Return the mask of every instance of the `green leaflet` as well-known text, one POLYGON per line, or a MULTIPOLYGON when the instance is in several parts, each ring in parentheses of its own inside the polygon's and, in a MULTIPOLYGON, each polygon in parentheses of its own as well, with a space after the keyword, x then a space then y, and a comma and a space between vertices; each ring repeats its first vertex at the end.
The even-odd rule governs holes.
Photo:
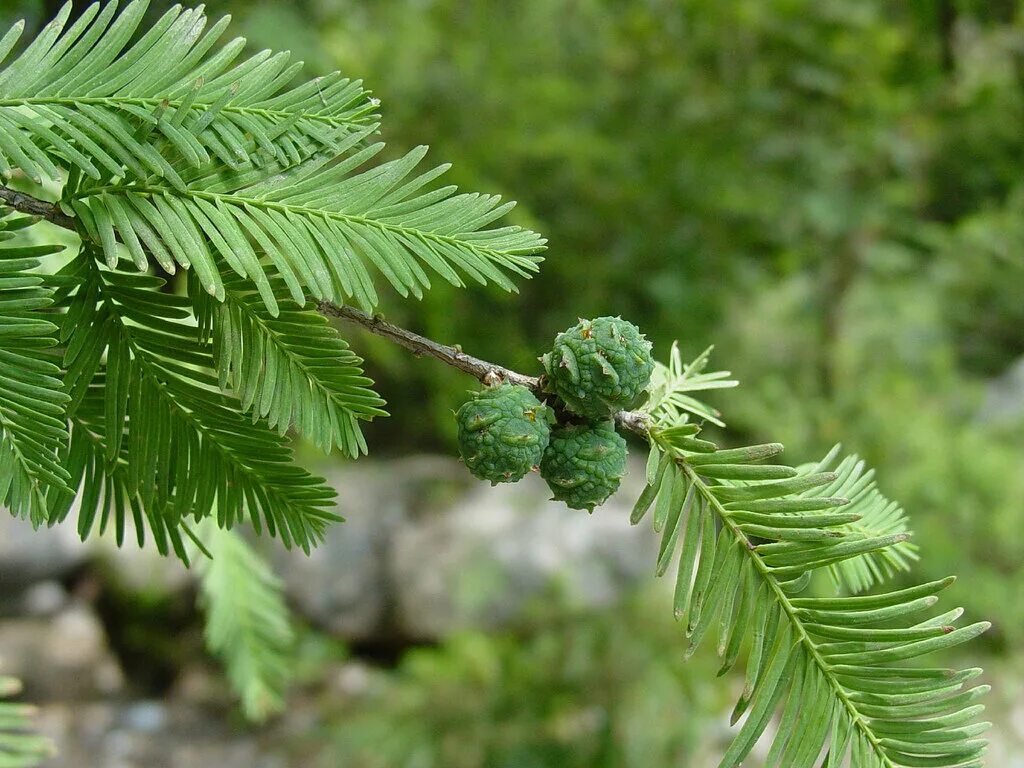
POLYGON ((388 415, 382 408, 384 401, 371 389, 372 381, 363 375, 362 361, 323 316, 314 311, 300 309, 289 299, 283 281, 275 280, 270 285, 279 312, 271 314, 252 285, 232 275, 225 275, 225 301, 219 304, 199 288, 195 279, 189 280, 189 291, 203 334, 211 334, 220 387, 238 395, 243 409, 265 420, 283 436, 290 426, 328 453, 334 446, 353 459, 368 451, 358 421, 388 415))
MULTIPOLYGON (((107 439, 109 434, 105 413, 107 382, 105 373, 100 372, 95 375, 71 418, 71 441, 61 458, 71 475, 71 487, 78 491, 77 532, 83 540, 94 534, 102 535, 110 529, 118 546, 122 546, 130 532, 134 530, 136 543, 142 548, 149 539, 161 555, 172 553, 188 564, 189 558, 182 534, 191 535, 184 521, 170 509, 145 502, 137 488, 131 485, 129 444, 121 440, 115 459, 108 458, 111 447, 116 441, 107 439)), ((51 493, 48 497, 50 523, 58 523, 66 519, 75 498, 74 493, 51 493)), ((114 430, 119 435, 123 428, 114 430)))
MULTIPOLYGON (((63 390, 52 348, 57 344, 56 327, 42 311, 52 304, 52 291, 44 285, 44 278, 30 272, 39 266, 39 258, 63 250, 58 246, 15 246, 0 247, 0 500, 15 516, 28 518, 36 527, 47 520, 47 493, 66 491, 70 478, 60 459, 60 453, 69 441, 65 410, 69 399, 63 390)), ((11 216, 0 207, 0 242, 11 239, 16 232, 32 224, 32 218, 11 216)))
POLYGON ((838 473, 802 473, 791 479, 773 479, 791 474, 772 468, 758 485, 728 485, 736 476, 756 477, 757 471, 741 472, 730 467, 750 466, 778 452, 754 448, 729 451, 725 462, 707 461, 708 453, 677 453, 675 471, 659 472, 656 497, 648 490, 636 518, 652 506, 663 521, 659 573, 674 549, 681 552, 676 588, 676 614, 685 618, 691 653, 718 621, 718 651, 726 671, 737 661, 745 637, 753 637, 748 655, 746 682, 732 721, 748 716, 719 765, 739 766, 768 724, 777 707, 784 703, 781 722, 765 763, 780 768, 815 768, 826 749, 830 766, 852 753, 853 765, 880 768, 970 765, 983 752, 985 724, 971 724, 978 713, 973 704, 989 687, 963 688, 981 670, 923 670, 902 666, 906 661, 969 641, 989 628, 986 621, 955 629, 958 610, 920 621, 920 614, 936 605, 935 593, 952 583, 949 579, 880 595, 828 598, 799 597, 813 568, 824 568, 895 547, 903 540, 900 534, 874 535, 851 529, 850 514, 823 511, 837 506, 834 495, 841 487, 874 490, 858 462, 840 462, 838 473))
MULTIPOLYGON (((874 470, 866 468, 865 463, 855 455, 840 458, 841 446, 836 445, 820 463, 800 466, 797 470, 803 473, 833 471, 837 479, 828 487, 819 491, 821 495, 845 498, 850 501, 841 512, 858 515, 859 519, 839 526, 841 531, 873 536, 894 535, 908 532, 908 522, 902 507, 881 494, 874 480, 874 470)), ((851 592, 862 592, 883 581, 900 571, 908 571, 912 563, 918 559, 917 548, 912 542, 904 541, 861 557, 846 560, 829 567, 829 572, 834 581, 851 592)))
POLYGON ((736 387, 739 381, 730 379, 731 373, 727 371, 706 372, 713 346, 707 349, 691 363, 683 364, 678 343, 674 343, 671 349, 668 366, 656 362, 650 385, 650 396, 643 410, 650 413, 655 423, 670 428, 684 424, 692 417, 710 422, 719 426, 725 426, 718 411, 695 397, 691 393, 736 387))
MULTIPOLYGON (((302 142, 333 148, 341 137, 373 123, 377 103, 360 86, 335 72, 295 87, 290 85, 300 65, 289 62, 289 55, 264 51, 237 63, 245 42, 240 37, 216 47, 229 22, 225 17, 209 27, 202 9, 171 8, 140 37, 148 2, 136 0, 117 15, 117 2, 90 4, 72 26, 66 26, 72 4, 66 4, 58 15, 19 56, 0 69, 0 155, 33 178, 43 176, 62 181, 51 159, 71 165, 95 180, 132 174, 143 177, 150 174, 181 184, 176 160, 194 168, 216 160, 236 169, 253 168, 267 159, 289 160, 302 142)), ((22 30, 17 24, 3 39, 9 52, 22 30)))
POLYGON ((54 755, 55 749, 51 741, 33 732, 33 719, 35 715, 35 708, 28 705, 3 700, 21 692, 21 682, 11 677, 0 676, 0 759, 6 768, 33 768, 54 755))
MULTIPOLYGON (((823 461, 796 468, 766 463, 783 451, 780 444, 769 444, 722 450, 696 438, 690 415, 711 413, 711 407, 667 393, 663 382, 653 389, 651 437, 660 450, 648 465, 647 482, 631 518, 635 525, 653 508, 653 528, 661 534, 657 573, 663 575, 673 555, 678 557, 673 609, 689 640, 689 656, 716 625, 721 674, 731 669, 747 646, 745 682, 731 722, 745 721, 721 761, 722 768, 740 766, 781 704, 781 720, 765 763, 776 768, 812 768, 843 765, 847 757, 859 768, 975 766, 986 745, 982 736, 990 724, 974 722, 982 709, 976 703, 989 686, 965 687, 981 670, 924 669, 905 665, 919 657, 969 641, 989 628, 987 621, 955 628, 960 609, 927 618, 952 578, 880 594, 830 597, 802 597, 814 569, 826 569, 853 593, 866 590, 897 570, 906 570, 916 555, 907 543, 906 519, 901 508, 878 493, 872 474, 856 456, 841 458, 837 446, 823 461)), ((686 382, 685 371, 707 365, 706 354, 694 366, 682 367, 673 351, 672 376, 686 382)), ((718 377, 693 384, 694 390, 717 387, 718 377)))
MULTIPOLYGON (((321 539, 328 524, 339 518, 332 512, 334 493, 324 482, 294 465, 288 445, 261 420, 242 417, 239 402, 219 391, 211 344, 203 339, 191 315, 188 299, 159 291, 160 278, 107 270, 85 258, 79 258, 58 275, 65 284, 60 305, 67 307, 61 335, 65 343, 66 380, 72 397, 73 439, 67 462, 82 487, 79 528, 83 536, 89 534, 98 515, 101 530, 112 513, 121 537, 127 508, 134 517, 138 536, 145 521, 163 550, 167 542, 181 555, 179 530, 188 516, 197 521, 213 514, 225 529, 243 520, 306 550, 321 539), (106 366, 98 375, 102 357, 106 366)), ((58 520, 66 514, 70 502, 55 503, 51 516, 58 520)))
POLYGON ((200 561, 200 603, 206 615, 205 635, 208 648, 224 660, 230 682, 241 698, 243 711, 250 720, 261 721, 283 707, 283 697, 294 663, 292 656, 294 637, 280 582, 268 566, 238 533, 205 524, 200 532, 210 555, 200 561))
MULTIPOLYGON (((224 300, 220 263, 257 284, 271 314, 278 312, 267 281, 279 276, 300 308, 307 296, 371 309, 379 302, 373 278, 381 277, 403 296, 420 296, 431 286, 427 270, 458 286, 464 278, 516 290, 512 279, 536 272, 545 240, 535 233, 513 226, 491 227, 515 205, 493 195, 457 194, 454 186, 433 187, 447 165, 415 173, 427 150, 420 146, 399 159, 364 169, 384 144, 365 144, 376 129, 376 102, 356 83, 334 73, 291 87, 302 65, 289 63, 289 55, 264 51, 236 64, 245 44, 241 38, 217 45, 229 22, 223 18, 208 30, 203 9, 172 8, 136 40, 149 3, 136 0, 117 13, 115 2, 91 4, 69 28, 70 3, 19 56, 0 70, 0 171, 8 176, 17 168, 35 180, 63 181, 62 169, 70 169, 63 207, 81 220, 80 231, 102 247, 109 268, 117 266, 119 239, 142 270, 152 257, 167 271, 192 267, 205 291, 224 300)), ((21 31, 17 26, 4 39, 9 49, 21 31)))
MULTIPOLYGON (((284 280, 293 301, 303 307, 307 296, 339 303, 353 302, 370 311, 378 302, 374 276, 382 277, 399 295, 421 297, 431 286, 428 269, 454 285, 463 286, 463 275, 481 284, 493 283, 509 291, 516 290, 511 277, 527 277, 537 271, 544 240, 535 233, 514 226, 485 228, 512 208, 495 195, 455 194, 455 187, 420 193, 424 178, 438 175, 432 171, 408 178, 426 150, 420 147, 402 158, 354 175, 351 171, 383 148, 377 143, 354 154, 344 162, 332 164, 303 146, 295 163, 264 166, 259 174, 235 174, 227 169, 187 179, 188 187, 182 190, 160 178, 101 185, 82 184, 66 194, 86 233, 104 248, 108 263, 116 263, 116 238, 127 244, 137 264, 144 258, 143 244, 169 272, 177 267, 194 268, 204 290, 222 301, 224 289, 218 263, 227 263, 239 276, 265 286, 262 294, 268 310, 276 313, 275 301, 266 294, 266 280, 276 274, 284 280)), ((341 152, 351 150, 369 133, 365 131, 343 140, 341 152)))

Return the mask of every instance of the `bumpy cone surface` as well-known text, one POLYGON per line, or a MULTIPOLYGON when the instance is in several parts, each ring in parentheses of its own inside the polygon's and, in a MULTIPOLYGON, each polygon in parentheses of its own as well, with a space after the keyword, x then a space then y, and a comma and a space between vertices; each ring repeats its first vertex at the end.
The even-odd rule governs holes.
POLYGON ((554 499, 562 501, 574 509, 585 509, 591 512, 617 490, 625 473, 627 446, 625 440, 615 432, 611 422, 594 425, 574 425, 554 430, 541 464, 541 474, 552 490, 554 499))
POLYGON ((602 317, 591 320, 584 320, 556 337, 553 349, 541 358, 548 377, 548 388, 560 397, 573 412, 591 419, 602 419, 620 410, 629 410, 639 405, 649 384, 654 365, 651 354, 651 345, 636 326, 619 318, 602 317))
POLYGON ((489 481, 493 484, 518 481, 530 471, 537 469, 549 441, 550 426, 554 419, 551 409, 544 405, 525 387, 507 384, 485 389, 461 406, 457 413, 459 451, 466 465, 476 477, 489 481))

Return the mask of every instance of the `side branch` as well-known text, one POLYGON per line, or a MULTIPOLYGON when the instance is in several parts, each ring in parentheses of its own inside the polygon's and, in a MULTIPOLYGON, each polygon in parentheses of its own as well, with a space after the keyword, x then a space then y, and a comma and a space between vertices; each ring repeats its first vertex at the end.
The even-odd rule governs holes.
POLYGON ((386 321, 379 315, 372 316, 354 307, 337 305, 327 301, 321 301, 318 305, 318 311, 326 316, 335 317, 360 326, 372 333, 387 339, 411 351, 416 356, 426 355, 435 358, 488 384, 503 380, 513 384, 524 386, 536 392, 541 391, 538 378, 528 376, 481 359, 465 354, 459 347, 440 344, 432 340, 386 321))
POLYGON ((59 207, 52 203, 38 199, 0 184, 0 202, 9 206, 13 209, 26 214, 39 217, 65 229, 76 230, 74 220, 62 212, 59 207))
MULTIPOLYGON (((328 301, 320 301, 317 308, 320 313, 352 323, 405 348, 417 356, 429 356, 474 377, 485 384, 492 384, 502 381, 523 386, 539 394, 542 392, 540 379, 532 377, 464 353, 459 347, 442 344, 386 321, 380 315, 371 315, 351 306, 340 306, 328 301)), ((77 231, 75 220, 62 212, 58 206, 14 190, 0 184, 0 202, 20 212, 38 217, 66 229, 77 231)), ((646 438, 648 434, 648 417, 641 411, 623 411, 615 415, 616 422, 624 429, 646 438)))
MULTIPOLYGON (((318 311, 326 316, 338 318, 361 327, 374 334, 387 339, 409 350, 416 356, 430 356, 464 372, 489 385, 501 381, 523 386, 538 394, 551 395, 543 392, 540 379, 522 374, 515 371, 466 354, 457 347, 440 344, 430 339, 388 322, 378 315, 370 315, 354 307, 338 305, 322 300, 318 305, 318 311)), ((648 434, 648 416, 640 411, 623 411, 616 414, 615 420, 624 429, 646 438, 648 434)))

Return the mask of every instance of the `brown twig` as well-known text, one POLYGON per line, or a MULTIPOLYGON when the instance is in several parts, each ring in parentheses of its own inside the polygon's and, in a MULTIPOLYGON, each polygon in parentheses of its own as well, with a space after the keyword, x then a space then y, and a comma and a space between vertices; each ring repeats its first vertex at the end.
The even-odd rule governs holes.
POLYGON ((58 206, 4 186, 0 184, 0 201, 21 213, 37 216, 63 228, 72 230, 76 229, 73 219, 62 212, 58 206))
POLYGON ((388 322, 379 315, 372 315, 350 306, 341 306, 322 300, 318 305, 319 312, 360 326, 372 333, 387 339, 409 350, 416 356, 430 356, 464 372, 487 384, 503 381, 524 386, 536 392, 540 390, 539 378, 531 377, 464 353, 458 347, 441 344, 411 331, 388 322))
MULTIPOLYGON (((502 381, 526 387, 539 394, 543 393, 541 380, 467 354, 457 347, 441 344, 421 335, 386 321, 379 315, 372 315, 350 306, 341 306, 328 301, 319 301, 317 308, 320 313, 356 325, 403 347, 417 356, 429 356, 472 376, 485 384, 491 385, 502 381)), ((0 185, 0 201, 17 211, 39 217, 63 228, 77 231, 74 219, 66 215, 55 205, 0 185)), ((642 436, 648 436, 648 415, 638 411, 624 411, 615 415, 616 422, 624 429, 642 436)))

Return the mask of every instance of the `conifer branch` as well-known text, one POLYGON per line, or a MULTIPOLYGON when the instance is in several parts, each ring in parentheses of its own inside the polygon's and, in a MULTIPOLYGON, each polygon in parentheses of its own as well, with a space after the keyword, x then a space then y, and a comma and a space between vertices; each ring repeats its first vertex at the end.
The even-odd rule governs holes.
MULTIPOLYGON (((429 356, 463 372, 486 384, 502 381, 523 386, 537 393, 543 392, 543 383, 540 378, 526 375, 500 365, 466 354, 457 346, 445 345, 384 320, 380 314, 372 315, 354 307, 321 300, 316 308, 320 313, 359 326, 408 350, 418 357, 429 356)), ((74 219, 63 213, 57 205, 0 185, 0 201, 17 211, 41 218, 63 228, 78 232, 74 219)), ((622 428, 641 436, 647 436, 647 415, 639 411, 624 411, 616 414, 615 420, 622 428)))
MULTIPOLYGON (((915 558, 903 510, 882 495, 863 461, 834 449, 819 463, 797 467, 767 462, 784 449, 777 443, 723 449, 700 435, 706 422, 724 427, 719 413, 698 394, 737 385, 728 371, 707 370, 710 349, 685 365, 675 345, 666 364, 653 361, 637 328, 598 317, 558 336, 538 378, 505 368, 386 321, 376 313, 381 286, 419 299, 438 277, 459 288, 470 282, 507 288, 537 272, 547 240, 516 225, 496 225, 515 203, 437 183, 448 165, 418 171, 426 146, 381 163, 375 98, 339 73, 292 86, 302 64, 266 50, 236 64, 246 42, 238 37, 213 51, 229 20, 208 24, 202 8, 173 7, 149 25, 148 0, 94 2, 73 19, 71 1, 9 64, 25 25, 18 24, 0 38, 0 236, 0 255, 0 503, 39 526, 63 520, 76 497, 81 537, 111 521, 120 544, 130 514, 140 538, 147 519, 158 550, 188 558, 178 529, 210 556, 203 584, 209 648, 221 654, 250 717, 262 717, 282 704, 293 638, 279 583, 230 527, 243 520, 307 551, 336 519, 333 488, 294 464, 286 435, 290 428, 329 451, 336 445, 354 458, 367 450, 358 422, 386 414, 363 366, 328 319, 336 318, 492 385, 479 400, 512 395, 490 420, 460 418, 460 451, 473 475, 496 482, 513 481, 538 464, 556 499, 589 512, 618 487, 626 456, 624 440, 606 423, 616 407, 641 408, 613 414, 618 426, 650 443, 643 489, 629 519, 637 525, 648 513, 660 538, 656 575, 677 564, 672 606, 693 651, 715 633, 722 676, 745 658, 744 689, 730 719, 742 723, 718 767, 740 767, 783 706, 765 764, 790 768, 827 766, 980 768, 988 723, 975 723, 987 685, 964 686, 983 671, 921 667, 914 659, 972 640, 990 627, 987 621, 956 628, 962 608, 921 619, 951 578, 873 595, 806 592, 815 571, 827 569, 852 593, 863 592, 915 558), (81 235, 81 254, 64 264, 38 261, 64 247, 17 239, 17 232, 43 220, 81 235), (3 185, 13 177, 64 186, 57 204, 3 185), (187 293, 168 291, 154 269, 188 270, 187 293), (564 412, 549 416, 524 387, 564 412), (465 451, 466 433, 489 450, 465 451), (205 546, 185 523, 202 523, 205 546)), ((0 703, 0 755, 28 765, 12 745, 0 703)))
POLYGON ((0 201, 16 211, 41 218, 65 229, 76 230, 74 219, 63 213, 57 205, 31 196, 0 184, 0 201))
POLYGON ((360 326, 372 333, 387 339, 409 350, 416 356, 429 356, 472 376, 485 384, 501 380, 526 387, 536 392, 540 391, 541 384, 538 378, 525 375, 499 365, 466 354, 457 346, 444 345, 387 321, 380 314, 372 315, 351 306, 340 306, 328 301, 321 301, 318 305, 318 311, 330 317, 335 317, 360 326))

